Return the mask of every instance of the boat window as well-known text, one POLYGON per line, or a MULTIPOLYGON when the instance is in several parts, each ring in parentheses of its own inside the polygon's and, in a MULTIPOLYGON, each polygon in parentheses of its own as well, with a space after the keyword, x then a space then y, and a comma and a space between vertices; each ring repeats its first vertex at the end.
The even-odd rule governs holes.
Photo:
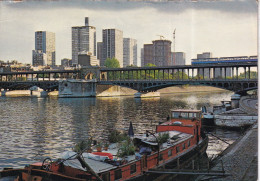
POLYGON ((168 150, 168 157, 171 157, 172 155, 172 150, 170 150, 172 149, 168 150))
POLYGON ((190 141, 189 139, 187 146, 188 148, 190 145, 190 141))
POLYGON ((176 148, 176 153, 178 153, 180 151, 178 145, 176 148))
POLYGON ((182 112, 181 115, 182 118, 188 118, 188 113, 186 112, 182 112))
POLYGON ((172 118, 179 118, 180 114, 179 112, 172 112, 172 118))
POLYGON ((109 172, 102 174, 102 180, 105 181, 110 181, 110 172, 109 172))
POLYGON ((185 148, 185 143, 183 143, 183 151, 185 148))
POLYGON ((136 172, 136 164, 132 164, 130 167, 130 174, 132 174, 136 172))
POLYGON ((160 153, 159 158, 160 161, 163 160, 163 154, 161 154, 160 153))
POLYGON ((119 170, 115 170, 115 180, 118 180, 122 178, 122 173, 121 169, 117 169, 119 170))

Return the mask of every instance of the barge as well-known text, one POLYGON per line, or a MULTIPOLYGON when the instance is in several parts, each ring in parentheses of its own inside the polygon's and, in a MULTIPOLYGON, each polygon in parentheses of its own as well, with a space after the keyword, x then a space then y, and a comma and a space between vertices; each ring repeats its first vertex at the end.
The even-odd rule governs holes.
POLYGON ((200 155, 205 154, 208 143, 208 138, 201 130, 201 111, 197 110, 171 110, 171 114, 169 121, 163 123, 156 126, 156 132, 147 131, 143 134, 134 135, 133 130, 129 131, 131 134, 129 139, 120 143, 110 144, 108 150, 97 151, 88 153, 84 152, 77 153, 77 152, 68 151, 61 154, 60 159, 53 161, 49 158, 46 158, 43 162, 35 163, 25 167, 24 169, 6 169, 0 172, 0 178, 10 178, 10 180, 21 181, 19 180, 27 181, 31 180, 38 181, 59 181, 57 180, 70 181, 97 180, 112 181, 133 180, 154 179, 160 177, 161 175, 151 173, 151 170, 159 168, 166 168, 174 163, 178 167, 183 164, 196 155, 200 155))

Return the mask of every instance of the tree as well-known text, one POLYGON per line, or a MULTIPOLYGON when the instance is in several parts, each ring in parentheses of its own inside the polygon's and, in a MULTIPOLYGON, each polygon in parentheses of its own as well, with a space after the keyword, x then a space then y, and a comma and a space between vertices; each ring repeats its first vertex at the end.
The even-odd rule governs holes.
POLYGON ((111 68, 120 68, 120 64, 118 60, 114 57, 111 59, 112 58, 107 58, 104 64, 106 67, 111 68))

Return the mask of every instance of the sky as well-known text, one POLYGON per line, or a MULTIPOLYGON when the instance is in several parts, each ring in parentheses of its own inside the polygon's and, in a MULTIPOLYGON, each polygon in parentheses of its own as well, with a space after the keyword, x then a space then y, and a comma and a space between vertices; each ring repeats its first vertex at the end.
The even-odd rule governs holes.
POLYGON ((65 0, 57 0, 55 1, 25 1, 17 3, 10 1, 0 1, 0 60, 17 60, 23 63, 32 63, 32 51, 34 48, 34 31, 50 31, 55 33, 56 37, 56 64, 60 64, 61 58, 71 58, 71 27, 76 26, 84 26, 84 21, 85 17, 89 17, 89 24, 96 27, 97 35, 97 41, 102 41, 102 29, 114 28, 122 30, 124 38, 133 38, 137 40, 138 46, 138 60, 141 56, 141 49, 144 44, 148 44, 155 40, 160 39, 161 34, 165 39, 173 41, 173 32, 176 28, 175 39, 175 50, 179 52, 185 52, 186 56, 186 64, 190 64, 192 58, 196 58, 197 54, 204 52, 212 52, 213 57, 238 56, 246 56, 257 55, 257 16, 258 10, 256 0, 225 0, 227 1, 178 0, 159 2, 144 1, 132 2, 121 0, 114 1, 110 0, 104 1, 101 0, 97 1, 77 0, 73 1, 65 0))

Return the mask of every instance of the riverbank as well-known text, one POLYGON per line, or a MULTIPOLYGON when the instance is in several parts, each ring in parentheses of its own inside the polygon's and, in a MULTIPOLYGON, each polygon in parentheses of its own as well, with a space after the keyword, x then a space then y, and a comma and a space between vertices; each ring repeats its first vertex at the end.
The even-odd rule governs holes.
MULTIPOLYGON (((245 134, 231 145, 224 151, 223 151, 215 161, 215 166, 210 170, 215 171, 222 171, 223 168, 224 168, 225 173, 231 175, 224 178, 209 178, 209 180, 218 181, 232 181, 236 180, 251 181, 256 181, 258 177, 257 170, 258 172, 258 162, 257 164, 258 156, 258 125, 256 124, 250 128, 245 134), (222 169, 222 162, 223 163, 223 167, 222 169)), ((205 177, 202 178, 205 179, 205 177)))
MULTIPOLYGON (((182 93, 201 92, 223 92, 227 91, 219 88, 218 88, 206 86, 194 86, 187 85, 183 86, 180 86, 170 87, 158 90, 157 92, 161 93, 160 94, 178 93, 182 93)), ((135 93, 137 93, 137 91, 132 89, 127 88, 118 86, 104 86, 99 85, 97 88, 97 97, 103 97, 122 96, 134 96, 135 93)), ((18 96, 31 96, 31 94, 30 90, 15 90, 13 91, 9 91, 5 92, 5 96, 15 97, 18 96)), ((49 97, 50 96, 58 96, 58 91, 48 92, 49 97)))

